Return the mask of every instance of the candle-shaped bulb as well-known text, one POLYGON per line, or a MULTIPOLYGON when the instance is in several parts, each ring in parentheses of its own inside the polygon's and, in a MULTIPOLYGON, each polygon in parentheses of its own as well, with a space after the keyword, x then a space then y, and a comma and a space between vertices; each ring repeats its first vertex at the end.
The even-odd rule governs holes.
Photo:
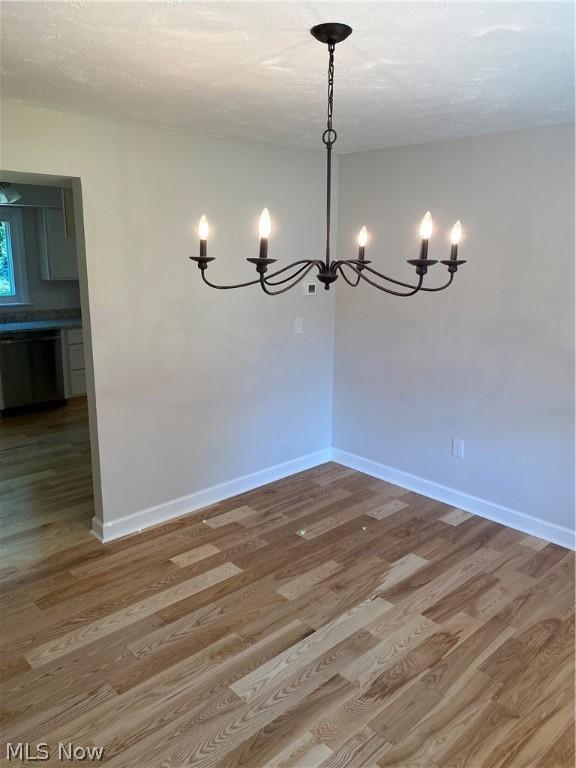
POLYGON ((359 232, 357 239, 358 245, 361 247, 365 247, 367 243, 368 235, 367 229, 364 225, 359 232))
POLYGON ((259 233, 260 237, 259 256, 260 259, 266 259, 268 255, 268 240, 271 229, 271 221, 269 212, 267 208, 264 208, 259 219, 259 233))
POLYGON ((267 208, 264 208, 261 214, 259 222, 259 234, 261 239, 269 237, 271 230, 271 221, 269 212, 267 208))
POLYGON ((205 215, 202 215, 199 222, 198 228, 198 232, 200 240, 205 241, 208 239, 209 233, 209 226, 208 221, 205 215))
POLYGON ((422 240, 429 240, 432 234, 433 222, 432 217, 430 211, 428 211, 423 218, 420 225, 420 236, 422 240))
POLYGON ((457 220, 451 231, 450 239, 452 245, 459 245, 462 235, 462 226, 460 220, 457 220))

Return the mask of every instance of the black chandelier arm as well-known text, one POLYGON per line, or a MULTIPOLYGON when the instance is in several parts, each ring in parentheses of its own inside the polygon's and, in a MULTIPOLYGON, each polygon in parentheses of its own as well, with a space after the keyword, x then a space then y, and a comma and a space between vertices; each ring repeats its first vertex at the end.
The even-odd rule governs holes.
POLYGON ((453 272, 449 274, 449 278, 446 283, 441 286, 432 288, 426 287, 422 287, 421 290, 429 292, 438 292, 443 290, 449 287, 453 281, 454 277, 454 273, 453 272))
POLYGON ((281 294, 288 291, 302 281, 304 278, 316 264, 316 262, 311 262, 305 270, 288 285, 276 291, 271 291, 267 282, 262 273, 260 277, 259 281, 262 289, 267 295, 273 296, 281 294))
POLYGON ((393 284, 403 287, 413 289, 415 286, 412 284, 404 282, 394 278, 392 278, 377 271, 370 267, 367 266, 363 268, 369 270, 372 274, 393 284))
POLYGON ((358 273, 356 279, 352 280, 347 276, 345 271, 343 268, 343 262, 339 262, 335 265, 337 270, 347 284, 353 287, 357 287, 360 281, 360 277, 358 273))
POLYGON ((293 263, 274 273, 269 276, 264 277, 264 282, 268 285, 273 286, 285 283, 296 277, 308 267, 317 266, 321 265, 322 263, 315 260, 301 260, 293 263), (297 266, 301 265, 296 271, 283 278, 280 280, 272 280, 270 279, 280 274, 297 266))
POLYGON ((226 290, 247 287, 251 285, 258 285, 260 281, 259 277, 254 280, 242 283, 237 284, 225 285, 219 285, 211 282, 206 276, 206 270, 201 268, 201 273, 202 279, 209 287, 221 290, 226 290))
POLYGON ((363 272, 358 269, 352 264, 348 262, 344 262, 343 264, 339 265, 338 269, 342 275, 343 269, 342 270, 343 265, 348 267, 354 271, 358 276, 360 280, 363 280, 380 290, 389 294, 401 297, 408 297, 415 294, 421 290, 424 276, 420 274, 417 286, 409 286, 413 289, 406 293, 395 291, 380 285, 363 274, 363 272))
MULTIPOLYGON (((343 265, 346 266, 359 267, 363 270, 368 270, 376 276, 393 284, 412 289, 416 287, 412 284, 408 283, 392 278, 377 271, 369 267, 364 261, 358 259, 350 260, 340 260, 333 263, 334 268, 338 268, 343 265)), ((356 281, 352 282, 344 276, 342 269, 340 272, 348 284, 355 287, 359 284, 360 278, 358 277, 356 281)))
MULTIPOLYGON (((319 267, 323 264, 316 260, 300 260, 275 271, 265 278, 265 282, 270 285, 275 285, 284 283, 293 278, 306 268, 307 266, 311 267, 315 265, 319 267), (282 280, 276 281, 271 281, 270 278, 273 278, 299 265, 302 265, 299 270, 282 280)), ((257 285, 261 284, 260 276, 253 280, 237 284, 221 285, 211 282, 206 276, 206 269, 201 269, 202 280, 210 287, 221 290, 227 290, 246 287, 253 285, 257 285)))
MULTIPOLYGON (((390 277, 381 273, 359 260, 343 260, 335 263, 335 265, 346 282, 355 288, 359 283, 360 277, 358 276, 355 282, 351 281, 340 268, 342 265, 354 267, 354 266, 361 265, 363 269, 386 281, 400 286, 414 290, 417 286, 390 277)), ((438 292, 443 290, 450 286, 454 278, 454 272, 451 272, 446 283, 437 287, 427 287, 422 285, 419 290, 430 292, 438 292)))
MULTIPOLYGON (((370 267, 365 263, 359 260, 342 260, 335 263, 337 267, 341 265, 357 266, 361 265, 362 270, 367 270, 376 276, 393 284, 412 289, 416 287, 412 284, 408 283, 392 278, 377 271, 370 267)), ((346 279, 347 284, 357 286, 360 280, 359 276, 355 284, 346 279)), ((422 288, 422 290, 435 290, 437 289, 432 289, 422 288)))
MULTIPOLYGON (((414 285, 395 279, 389 277, 368 266, 364 266, 363 269, 375 275, 380 278, 397 285, 412 289, 417 288, 414 285)), ((429 287, 421 286, 420 290, 428 292, 437 292, 445 289, 451 285, 454 277, 453 271, 449 276, 449 278, 446 283, 438 287, 429 287)))

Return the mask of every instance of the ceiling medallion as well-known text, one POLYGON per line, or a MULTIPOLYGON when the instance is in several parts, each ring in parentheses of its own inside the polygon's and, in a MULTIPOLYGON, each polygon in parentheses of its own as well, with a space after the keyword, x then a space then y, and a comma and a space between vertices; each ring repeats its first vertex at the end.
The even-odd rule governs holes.
POLYGON ((346 39, 353 31, 348 25, 337 23, 324 23, 311 28, 311 34, 320 42, 327 45, 329 54, 328 83, 327 124, 321 138, 327 153, 326 198, 326 250, 324 259, 306 259, 296 261, 280 269, 268 272, 269 267, 277 261, 268 257, 268 246, 271 229, 271 220, 267 207, 261 212, 259 229, 260 239, 258 256, 246 260, 255 265, 258 278, 243 283, 228 285, 218 285, 208 279, 206 274, 209 263, 215 259, 208 256, 207 247, 209 226, 205 215, 201 217, 198 229, 200 241, 199 256, 190 258, 196 262, 204 282, 212 288, 229 289, 259 285, 266 294, 275 295, 286 292, 304 279, 311 270, 316 270, 316 278, 324 284, 326 291, 340 276, 353 288, 363 281, 387 293, 398 296, 412 296, 420 291, 435 292, 447 288, 452 282, 455 273, 465 261, 458 259, 458 248, 462 233, 460 220, 452 227, 450 258, 440 263, 446 265, 449 275, 447 281, 439 287, 424 287, 423 282, 429 268, 439 262, 428 258, 428 248, 433 226, 431 214, 427 212, 422 220, 420 228, 420 250, 418 259, 411 259, 406 262, 414 267, 417 277, 412 284, 385 275, 370 267, 371 261, 366 259, 367 229, 363 225, 358 236, 358 258, 332 261, 330 251, 331 219, 331 160, 332 148, 337 139, 337 134, 333 127, 334 55, 336 45, 346 39))

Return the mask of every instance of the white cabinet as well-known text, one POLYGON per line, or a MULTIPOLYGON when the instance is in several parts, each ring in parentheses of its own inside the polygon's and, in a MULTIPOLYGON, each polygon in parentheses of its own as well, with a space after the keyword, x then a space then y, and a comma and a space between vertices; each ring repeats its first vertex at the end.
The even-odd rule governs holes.
POLYGON ((72 345, 73 344, 83 344, 83 331, 81 327, 78 328, 70 329, 67 332, 68 343, 72 345))
POLYGON ((69 397, 73 397, 87 394, 86 393, 86 375, 84 370, 80 371, 70 371, 70 380, 69 397))
POLYGON ((40 239, 41 251, 41 277, 45 280, 78 280, 78 268, 76 242, 76 237, 69 237, 66 228, 64 208, 40 208, 39 213, 40 239))
POLYGON ((71 371, 84 370, 85 368, 84 357, 83 344, 69 344, 69 363, 71 371))
POLYGON ((81 327, 76 329, 61 330, 62 352, 64 372, 65 390, 66 397, 73 397, 86 394, 86 380, 83 337, 81 327))

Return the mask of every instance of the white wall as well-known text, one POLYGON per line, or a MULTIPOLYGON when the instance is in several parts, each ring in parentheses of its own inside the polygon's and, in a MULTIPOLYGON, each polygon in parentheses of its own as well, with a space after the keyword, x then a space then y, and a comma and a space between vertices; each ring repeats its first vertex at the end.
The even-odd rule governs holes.
POLYGON ((270 255, 284 261, 322 254, 324 182, 323 153, 300 152, 76 115, 8 103, 3 108, 2 167, 10 171, 53 174, 81 178, 101 477, 105 524, 206 488, 329 447, 331 435, 333 296, 324 292, 311 299, 298 289, 278 298, 265 297, 258 288, 221 292, 205 288, 189 255, 197 255, 196 220, 205 211, 213 226, 210 254, 219 258, 208 270, 214 280, 251 279, 254 270, 243 257, 257 255, 257 217, 266 204, 275 220, 270 255), (305 334, 293 335, 294 316, 304 316, 305 334))
MULTIPOLYGON (((466 232, 460 255, 470 261, 457 273, 454 285, 447 292, 402 299, 390 297, 365 285, 356 290, 337 287, 333 444, 337 448, 559 526, 574 528, 574 163, 573 126, 558 126, 501 135, 343 156, 340 163, 339 229, 340 259, 353 254, 353 238, 362 223, 373 233, 366 256, 375 260, 375 268, 404 278, 413 276, 404 259, 418 257, 418 220, 430 208, 438 225, 431 243, 431 258, 448 258, 447 233, 455 218, 461 218, 466 232), (466 440, 465 459, 451 457, 452 437, 466 440)), ((429 282, 439 284, 446 272, 440 264, 431 271, 429 282)))
POLYGON ((466 235, 461 254, 469 259, 450 291, 401 300, 365 287, 354 290, 338 283, 334 361, 333 293, 306 298, 299 289, 272 300, 255 289, 220 293, 205 288, 188 256, 196 253, 195 221, 205 211, 214 225, 209 252, 219 258, 209 269, 214 279, 242 279, 251 273, 242 257, 256 253, 258 212, 267 204, 275 221, 271 254, 284 261, 323 252, 324 153, 299 152, 10 104, 3 109, 2 169, 81 178, 90 312, 83 301, 84 323, 92 328, 95 382, 92 412, 96 420, 105 524, 126 532, 133 524, 120 519, 163 504, 170 514, 187 508, 173 501, 208 488, 326 448, 330 446, 559 526, 573 527, 573 151, 571 126, 557 127, 431 145, 349 155, 340 158, 338 236, 341 257, 354 255, 354 235, 364 222, 372 233, 368 254, 380 267, 406 277, 412 274, 403 260, 417 255, 419 218, 430 207, 438 226, 431 250, 440 259, 448 254, 447 232, 456 216, 463 220, 466 235), (450 456, 452 436, 466 440, 465 460, 450 456), (294 316, 304 315, 306 334, 293 336, 294 316))

